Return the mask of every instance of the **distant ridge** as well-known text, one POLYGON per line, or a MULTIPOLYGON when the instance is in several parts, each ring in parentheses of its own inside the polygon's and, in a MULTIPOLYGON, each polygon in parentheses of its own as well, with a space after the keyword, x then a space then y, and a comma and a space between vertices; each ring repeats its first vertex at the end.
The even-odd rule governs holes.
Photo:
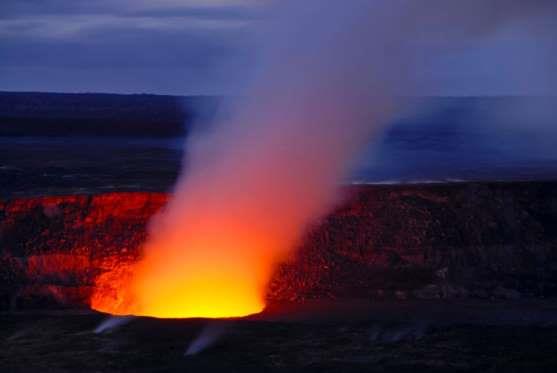
MULTIPOLYGON (((197 120, 205 127, 216 112, 222 97, 206 95, 176 96, 145 93, 131 94, 85 93, 12 92, 0 91, 0 137, 15 136, 49 136, 54 137, 67 136, 152 137, 156 138, 183 137, 197 120)), ((426 121, 431 124, 437 122, 440 128, 445 128, 447 121, 460 122, 467 120, 478 120, 477 116, 473 118, 469 116, 497 107, 512 108, 527 104, 530 109, 554 107, 557 102, 557 97, 542 96, 427 96, 422 98, 410 97, 402 97, 401 113, 407 114, 404 108, 408 106, 410 115, 414 117, 416 107, 425 108, 426 121)), ((400 132, 408 131, 404 127, 396 126, 389 131, 400 132)))
POLYGON ((132 94, 128 95, 100 93, 50 93, 28 92, 0 92, 0 136, 117 136, 152 137, 175 137, 184 136, 194 118, 201 116, 213 115, 216 109, 218 98, 209 96, 175 96, 144 94, 132 94))

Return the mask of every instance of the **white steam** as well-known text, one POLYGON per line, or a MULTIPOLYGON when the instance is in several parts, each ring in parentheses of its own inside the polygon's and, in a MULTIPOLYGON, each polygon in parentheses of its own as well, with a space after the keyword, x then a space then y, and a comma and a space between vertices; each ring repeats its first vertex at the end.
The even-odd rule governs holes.
POLYGON ((215 322, 213 321, 204 327, 201 332, 190 344, 185 352, 185 356, 191 356, 196 355, 205 350, 213 346, 222 336, 230 326, 224 323, 215 322))
POLYGON ((120 327, 129 323, 135 318, 131 316, 111 316, 102 321, 94 330, 94 333, 97 334, 109 333, 119 328, 120 327))
MULTIPOLYGON (((523 24, 525 32, 538 33, 537 20, 555 12, 555 1, 481 0, 456 1, 444 0, 360 0, 338 1, 312 0, 278 2, 270 12, 273 16, 260 32, 263 43, 254 80, 243 91, 242 98, 230 104, 230 113, 217 124, 216 130, 190 141, 190 152, 184 173, 166 210, 153 224, 140 280, 139 304, 162 310, 167 299, 180 297, 192 303, 206 303, 210 294, 189 291, 204 281, 207 267, 219 280, 219 288, 241 278, 240 287, 250 293, 262 293, 272 274, 272 269, 292 249, 309 224, 327 212, 339 197, 339 184, 350 173, 352 164, 372 136, 387 122, 398 105, 396 97, 419 94, 425 85, 416 86, 416 41, 441 37, 446 42, 465 39, 478 40, 509 24, 523 24)), ((218 297, 235 297, 225 289, 218 297)), ((442 53, 440 47, 432 52, 442 53)))

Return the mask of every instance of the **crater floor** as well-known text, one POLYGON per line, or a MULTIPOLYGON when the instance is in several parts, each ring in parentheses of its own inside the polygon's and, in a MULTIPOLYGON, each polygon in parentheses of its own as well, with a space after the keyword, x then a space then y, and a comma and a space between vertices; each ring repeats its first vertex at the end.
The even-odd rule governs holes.
POLYGON ((212 321, 198 319, 180 320, 137 318, 117 328, 97 334, 93 331, 107 316, 98 313, 64 311, 0 314, 0 366, 4 372, 46 371, 51 372, 94 372, 145 371, 260 372, 264 371, 281 372, 303 371, 368 372, 449 372, 506 371, 548 372, 557 370, 557 311, 557 301, 524 301, 390 302, 347 304, 326 307, 321 304, 297 305, 293 308, 280 306, 252 319, 212 321), (184 356, 187 346, 207 327, 221 335, 212 346, 194 356, 184 356))

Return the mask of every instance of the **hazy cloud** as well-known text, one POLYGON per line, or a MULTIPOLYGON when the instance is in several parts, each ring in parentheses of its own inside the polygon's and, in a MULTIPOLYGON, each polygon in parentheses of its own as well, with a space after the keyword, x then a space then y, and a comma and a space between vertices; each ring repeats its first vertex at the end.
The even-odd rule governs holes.
POLYGON ((162 1, 124 0, 3 0, 0 4, 0 89, 72 90, 80 91, 89 86, 91 90, 126 92, 137 90, 143 92, 178 93, 212 92, 226 90, 227 83, 221 72, 229 65, 243 66, 249 55, 251 41, 248 24, 260 17, 260 9, 253 1, 245 0, 203 0, 162 1), (55 84, 44 74, 36 75, 41 71, 48 71, 64 81, 64 70, 76 86, 71 89, 71 83, 60 81, 55 84), (173 82, 181 80, 189 82, 180 91, 173 82), (171 75, 179 72, 190 75, 185 77, 171 75), (153 84, 154 80, 169 84, 153 84))
MULTIPOLYGON (((152 92, 165 93, 226 92, 232 79, 238 79, 252 68, 252 55, 256 41, 252 26, 268 16, 265 6, 269 0, 0 0, 0 90, 100 90, 110 92, 152 92), (177 86, 177 81, 187 81, 183 88, 177 86), (174 76, 178 73, 189 76, 174 76)), ((543 81, 545 72, 555 75, 552 66, 557 54, 552 46, 557 28, 557 3, 553 0, 472 0, 454 2, 459 6, 450 7, 446 3, 453 0, 427 0, 421 1, 391 0, 408 6, 408 14, 420 15, 399 20, 400 27, 412 29, 413 40, 407 42, 416 48, 415 59, 407 62, 419 64, 424 79, 438 81, 439 90, 431 94, 468 94, 519 93, 528 91, 528 77, 516 72, 532 71, 532 78, 545 84, 535 84, 536 91, 553 92, 555 77, 543 81), (520 21, 521 14, 532 14, 527 23, 520 21), (479 2, 484 11, 477 13, 479 2), (504 24, 494 32, 496 25, 504 24)))

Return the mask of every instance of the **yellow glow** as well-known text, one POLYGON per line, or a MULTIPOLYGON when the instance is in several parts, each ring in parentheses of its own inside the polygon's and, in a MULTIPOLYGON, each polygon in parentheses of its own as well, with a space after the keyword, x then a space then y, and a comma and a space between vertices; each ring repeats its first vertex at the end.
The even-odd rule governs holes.
MULTIPOLYGON (((136 313, 145 316, 153 316, 161 318, 184 318, 195 317, 218 318, 244 316, 261 312, 265 304, 259 299, 259 295, 247 285, 231 282, 224 276, 220 278, 208 278, 168 287, 158 293, 157 297, 151 297, 149 303, 142 306, 143 310, 136 313)), ((144 290, 150 291, 157 284, 153 283, 144 290)))
POLYGON ((218 235, 204 233, 203 229, 195 235, 179 235, 162 236, 149 242, 142 260, 130 266, 105 273, 97 279, 96 288, 91 301, 91 307, 96 310, 116 315, 127 315, 150 316, 160 318, 191 318, 195 317, 216 318, 241 317, 261 312, 265 308, 264 296, 265 288, 270 275, 274 259, 267 249, 269 243, 242 229, 236 224, 226 224, 227 230, 220 229, 218 235))

